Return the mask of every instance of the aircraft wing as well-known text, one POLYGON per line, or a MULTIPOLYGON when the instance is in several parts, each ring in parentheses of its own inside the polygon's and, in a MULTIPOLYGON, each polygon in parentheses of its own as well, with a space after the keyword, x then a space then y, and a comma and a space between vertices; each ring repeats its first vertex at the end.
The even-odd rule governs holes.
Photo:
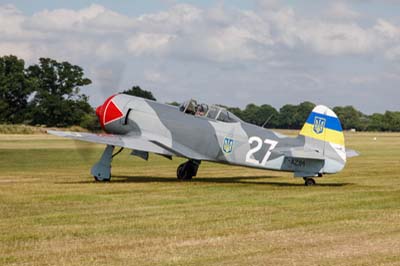
POLYGON ((122 147, 131 149, 136 150, 149 152, 170 156, 178 155, 169 150, 168 150, 156 144, 141 136, 125 136, 109 134, 95 134, 91 133, 71 132, 60 131, 48 130, 47 133, 57 136, 95 143, 104 144, 122 147))
POLYGON ((153 140, 151 142, 171 152, 175 155, 182 157, 184 157, 197 160, 207 160, 209 161, 213 159, 211 158, 197 152, 192 149, 191 149, 186 146, 179 143, 174 143, 174 145, 170 146, 163 143, 159 141, 153 140))

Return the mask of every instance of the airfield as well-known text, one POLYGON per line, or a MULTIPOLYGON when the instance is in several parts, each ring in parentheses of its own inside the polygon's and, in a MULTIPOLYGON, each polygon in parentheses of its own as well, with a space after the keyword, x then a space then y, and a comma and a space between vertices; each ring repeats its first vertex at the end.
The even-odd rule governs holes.
POLYGON ((291 173, 264 171, 203 162, 197 175, 192 182, 179 182, 176 178, 176 168, 182 159, 171 160, 151 154, 148 162, 132 156, 125 150, 113 160, 113 180, 108 183, 95 183, 89 173, 90 166, 100 157, 103 146, 84 143, 41 134, 25 135, 0 135, 0 265, 400 265, 400 133, 358 133, 346 133, 346 146, 360 152, 361 156, 349 159, 346 169, 339 174, 317 179, 317 186, 305 188, 303 180, 293 178, 291 173))

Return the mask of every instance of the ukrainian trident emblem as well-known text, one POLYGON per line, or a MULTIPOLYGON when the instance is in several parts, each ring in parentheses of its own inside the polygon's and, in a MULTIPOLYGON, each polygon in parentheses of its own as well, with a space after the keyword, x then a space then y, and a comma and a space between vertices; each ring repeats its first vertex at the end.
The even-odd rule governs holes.
POLYGON ((224 140, 223 147, 223 151, 226 153, 231 153, 233 149, 233 146, 234 140, 230 138, 225 137, 224 140))
POLYGON ((320 134, 323 133, 326 123, 326 119, 324 118, 319 117, 315 117, 314 119, 314 123, 313 130, 316 134, 320 134))

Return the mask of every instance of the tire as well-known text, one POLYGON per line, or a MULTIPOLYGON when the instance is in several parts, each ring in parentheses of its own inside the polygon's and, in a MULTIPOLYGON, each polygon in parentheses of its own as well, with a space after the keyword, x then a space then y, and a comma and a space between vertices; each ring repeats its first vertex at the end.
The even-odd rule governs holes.
POLYGON ((185 164, 182 164, 178 166, 177 171, 177 177, 179 180, 183 180, 184 178, 184 168, 185 164))
POLYGON ((192 165, 188 162, 186 163, 184 163, 178 166, 177 171, 177 177, 178 179, 183 181, 186 180, 191 180, 193 176, 193 174, 192 165))
POLYGON ((101 179, 96 176, 93 176, 96 182, 108 182, 111 180, 111 176, 109 179, 101 179))
POLYGON ((312 178, 306 178, 305 181, 305 186, 314 186, 316 183, 314 179, 312 178))

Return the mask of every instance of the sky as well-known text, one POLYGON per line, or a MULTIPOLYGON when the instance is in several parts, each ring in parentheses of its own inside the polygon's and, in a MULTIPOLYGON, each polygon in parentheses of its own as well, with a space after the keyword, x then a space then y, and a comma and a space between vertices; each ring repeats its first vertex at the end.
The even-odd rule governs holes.
POLYGON ((12 1, 0 0, 0 56, 13 54, 25 60, 27 65, 38 63, 39 57, 47 57, 81 66, 93 84, 82 89, 93 106, 101 104, 107 96, 137 85, 151 91, 160 102, 182 101, 193 98, 206 103, 215 103, 243 108, 250 103, 271 105, 278 109, 285 104, 298 104, 306 100, 332 107, 351 105, 368 114, 390 110, 400 112, 400 0, 298 1, 294 0, 202 1, 151 0, 138 1, 39 0, 35 1, 19 0, 12 1))

